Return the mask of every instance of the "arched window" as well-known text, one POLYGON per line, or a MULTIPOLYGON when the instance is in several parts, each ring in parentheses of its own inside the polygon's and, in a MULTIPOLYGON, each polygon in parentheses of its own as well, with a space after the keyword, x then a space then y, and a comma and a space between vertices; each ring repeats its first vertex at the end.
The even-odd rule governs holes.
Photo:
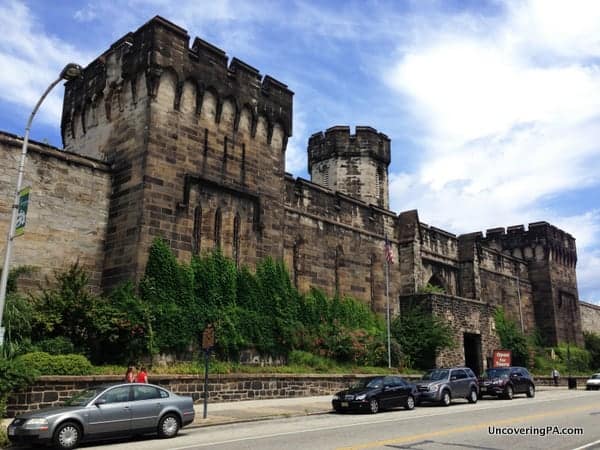
POLYGON ((375 255, 371 255, 369 259, 370 273, 369 279, 370 283, 370 306, 372 311, 374 312, 376 311, 375 292, 375 266, 376 260, 375 255))
POLYGON ((442 277, 438 274, 436 273, 432 275, 427 284, 433 287, 441 290, 445 293, 449 293, 446 287, 446 284, 442 277))
POLYGON ((233 258, 237 267, 239 267, 240 261, 240 232, 241 220, 239 214, 236 213, 234 220, 233 229, 233 258))
POLYGON ((218 208, 215 214, 214 229, 214 246, 217 250, 221 248, 221 235, 222 219, 222 215, 221 210, 222 209, 218 208))
POLYGON ((201 239, 202 217, 202 209, 199 204, 194 210, 193 226, 192 241, 192 246, 193 254, 197 256, 200 252, 201 246, 201 239))
POLYGON ((336 248, 335 253, 335 271, 334 275, 335 281, 335 295, 337 298, 340 294, 340 271, 341 261, 343 257, 343 250, 341 245, 336 248))

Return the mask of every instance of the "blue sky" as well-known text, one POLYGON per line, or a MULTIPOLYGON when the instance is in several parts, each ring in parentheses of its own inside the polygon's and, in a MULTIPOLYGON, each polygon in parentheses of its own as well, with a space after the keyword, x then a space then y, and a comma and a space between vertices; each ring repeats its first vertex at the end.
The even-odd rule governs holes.
MULTIPOLYGON (((158 14, 187 29, 191 37, 200 37, 288 85, 294 92, 294 135, 287 148, 287 171, 307 179, 306 144, 309 135, 334 125, 371 125, 392 138, 390 204, 395 212, 418 208, 421 220, 455 233, 547 220, 576 237, 579 258, 577 273, 581 300, 600 302, 600 37, 600 2, 575 0, 483 1, 278 1, 196 0, 34 1, 0 0, 0 129, 21 135, 32 106, 68 60, 86 65, 121 36, 158 14)), ((61 147, 59 130, 62 89, 56 89, 40 110, 32 130, 32 138, 61 147)))

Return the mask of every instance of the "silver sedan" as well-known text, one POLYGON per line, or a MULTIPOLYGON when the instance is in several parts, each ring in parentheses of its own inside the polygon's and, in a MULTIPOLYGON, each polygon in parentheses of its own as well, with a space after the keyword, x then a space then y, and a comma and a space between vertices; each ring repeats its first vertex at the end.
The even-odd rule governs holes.
POLYGON ((65 402, 63 406, 41 409, 17 416, 8 427, 7 433, 10 440, 15 443, 51 444, 60 449, 73 449, 82 441, 109 439, 137 434, 157 433, 159 437, 168 438, 176 436, 180 428, 193 422, 195 415, 192 398, 177 395, 161 387, 150 384, 127 383, 109 386, 101 386, 87 389, 65 402))

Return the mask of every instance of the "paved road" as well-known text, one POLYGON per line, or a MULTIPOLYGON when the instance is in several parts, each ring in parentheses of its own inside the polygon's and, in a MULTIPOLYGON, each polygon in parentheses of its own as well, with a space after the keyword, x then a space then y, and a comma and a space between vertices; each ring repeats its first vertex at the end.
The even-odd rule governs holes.
POLYGON ((484 450, 507 449, 575 449, 599 441, 585 449, 600 449, 600 392, 570 391, 540 391, 533 400, 520 395, 511 401, 491 399, 481 401, 474 405, 462 401, 447 408, 438 406, 421 406, 410 412, 401 409, 374 414, 329 414, 182 430, 177 438, 169 440, 146 438, 130 441, 84 447, 90 449, 133 450, 176 450, 211 449, 222 450, 259 449, 263 450, 300 449, 320 450, 325 449, 405 449, 426 450, 431 449, 484 450), (559 435, 551 432, 578 432, 566 427, 580 427, 584 435, 559 435), (511 435, 490 434, 491 429, 499 429, 511 435))

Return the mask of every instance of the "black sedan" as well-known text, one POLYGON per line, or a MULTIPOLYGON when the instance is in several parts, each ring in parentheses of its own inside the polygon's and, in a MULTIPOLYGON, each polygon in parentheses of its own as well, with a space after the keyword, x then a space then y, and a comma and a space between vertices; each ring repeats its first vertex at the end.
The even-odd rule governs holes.
POLYGON ((57 449, 68 450, 75 448, 80 442, 114 438, 136 434, 157 433, 159 437, 168 438, 176 436, 180 428, 193 422, 195 416, 192 398, 177 395, 156 385, 131 383, 112 386, 103 386, 86 389, 69 400, 59 407, 40 409, 16 417, 8 427, 8 437, 13 443, 53 444, 57 449))
POLYGON ((396 376, 374 376, 360 379, 355 385, 348 389, 337 393, 333 396, 332 405, 336 412, 355 411, 368 411, 372 413, 376 413, 384 409, 402 406, 409 410, 414 409, 418 393, 414 384, 409 383, 400 377, 396 376))

